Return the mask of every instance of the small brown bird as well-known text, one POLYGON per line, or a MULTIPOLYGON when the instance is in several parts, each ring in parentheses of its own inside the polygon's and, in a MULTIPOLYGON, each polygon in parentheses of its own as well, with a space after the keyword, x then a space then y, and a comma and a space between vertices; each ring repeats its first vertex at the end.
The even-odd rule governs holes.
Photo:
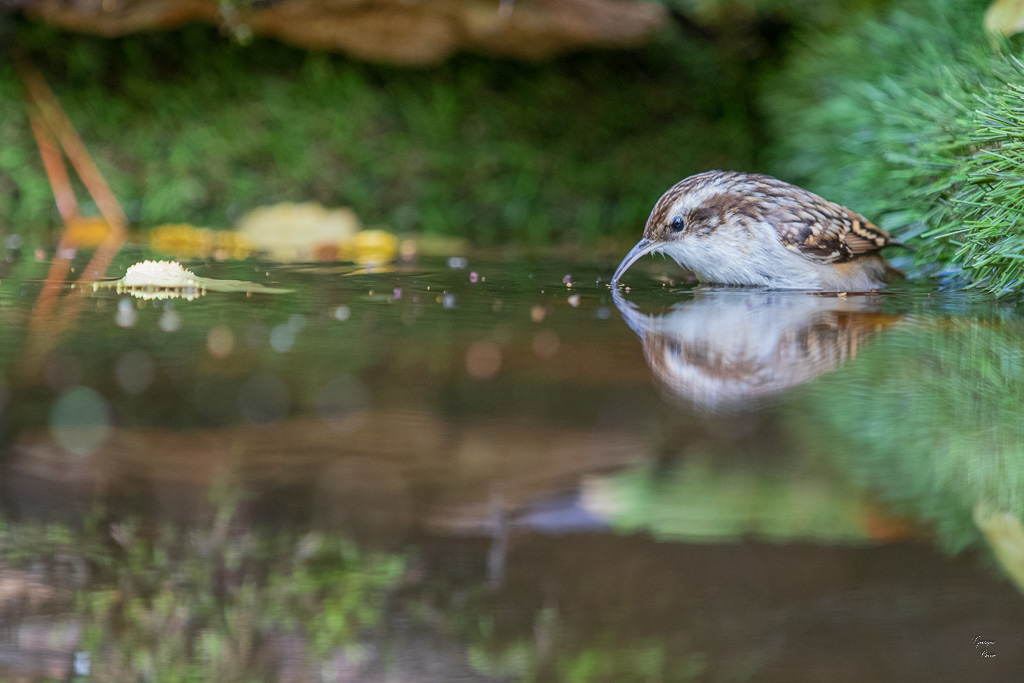
POLYGON ((647 253, 664 253, 695 274, 703 282, 785 289, 867 291, 884 287, 886 279, 901 274, 886 264, 878 252, 886 246, 905 246, 856 212, 771 176, 715 170, 687 177, 668 190, 657 202, 647 222, 643 237, 621 262, 612 279, 613 287, 632 264, 647 253))

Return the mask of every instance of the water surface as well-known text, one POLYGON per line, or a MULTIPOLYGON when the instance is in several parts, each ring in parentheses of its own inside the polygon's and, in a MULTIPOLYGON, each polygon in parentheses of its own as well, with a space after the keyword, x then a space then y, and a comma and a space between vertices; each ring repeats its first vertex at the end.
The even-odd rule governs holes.
MULTIPOLYGON (((655 269, 630 271, 630 290, 613 293, 606 284, 613 265, 554 261, 439 260, 366 271, 347 265, 189 262, 196 274, 292 290, 283 294, 210 292, 195 299, 149 299, 46 280, 49 262, 10 256, 0 276, 0 401, 0 677, 30 680, 619 681, 808 681, 1005 680, 1024 669, 1023 534, 1024 328, 1017 305, 907 285, 882 294, 844 296, 697 288, 655 269)), ((145 254, 121 253, 109 272, 118 274, 145 254)))

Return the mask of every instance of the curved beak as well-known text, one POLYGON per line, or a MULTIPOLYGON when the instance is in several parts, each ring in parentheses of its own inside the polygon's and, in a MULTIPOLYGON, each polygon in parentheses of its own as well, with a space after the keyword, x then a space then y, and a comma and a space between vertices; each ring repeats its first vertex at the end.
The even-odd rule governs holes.
POLYGON ((642 238, 631 250, 622 261, 618 267, 611 281, 611 285, 614 287, 620 278, 630 266, 643 256, 657 251, 660 245, 652 242, 646 238, 642 238))

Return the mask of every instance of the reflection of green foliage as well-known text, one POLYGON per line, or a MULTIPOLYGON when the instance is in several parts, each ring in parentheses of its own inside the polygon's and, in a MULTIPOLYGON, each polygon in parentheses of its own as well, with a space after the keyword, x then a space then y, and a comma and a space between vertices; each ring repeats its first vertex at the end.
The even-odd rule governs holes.
POLYGON ((916 259, 921 265, 947 260, 962 266, 977 283, 994 292, 1024 289, 1024 237, 1020 229, 1024 200, 1020 179, 1024 161, 1024 96, 1020 88, 1024 68, 1013 59, 1020 51, 1016 44, 993 50, 982 30, 982 17, 989 0, 910 1, 875 18, 851 14, 838 33, 810 35, 766 91, 777 144, 778 173, 862 212, 904 237, 920 237, 916 259))
MULTIPOLYGON (((713 166, 747 164, 754 150, 744 75, 714 47, 676 39, 633 53, 591 53, 535 66, 467 56, 436 67, 415 70, 358 63, 344 57, 296 50, 262 39, 245 48, 225 40, 212 28, 197 27, 112 40, 63 34, 43 27, 19 23, 13 32, 43 70, 116 193, 143 226, 184 221, 222 226, 254 205, 289 199, 351 205, 367 223, 386 222, 395 228, 467 236, 482 242, 528 241, 541 244, 553 237, 587 238, 636 230, 661 192, 684 175, 713 166)), ((0 64, 0 226, 36 226, 52 217, 53 203, 21 104, 12 67, 0 64)))
POLYGON ((981 323, 970 320, 933 320, 914 323, 882 336, 843 369, 816 384, 809 402, 795 418, 805 426, 808 411, 829 428, 823 448, 853 477, 855 482, 920 518, 934 520, 941 540, 955 550, 978 538, 971 511, 981 502, 1017 516, 1024 515, 1024 336, 1024 331, 1018 323, 981 323))
POLYGON ((647 642, 634 643, 627 646, 609 644, 605 647, 591 646, 581 650, 558 652, 552 655, 553 662, 546 662, 538 657, 538 649, 534 642, 518 641, 501 648, 491 649, 473 645, 469 651, 469 660, 474 669, 488 676, 511 677, 524 683, 552 678, 569 683, 592 683, 601 681, 630 683, 681 682, 699 679, 704 669, 704 657, 697 655, 667 656, 663 644, 647 642))
POLYGON ((641 644, 628 648, 587 649, 575 655, 561 658, 558 663, 559 679, 568 683, 589 683, 595 681, 651 682, 670 681, 686 681, 698 679, 704 668, 702 658, 695 655, 682 658, 683 662, 671 667, 666 666, 664 647, 654 644, 645 646, 641 644))
POLYGON ((534 612, 531 627, 532 636, 525 639, 511 634, 499 635, 485 605, 473 601, 471 614, 480 611, 459 629, 468 631, 468 660, 473 669, 485 675, 527 683, 535 681, 557 680, 575 683, 628 683, 683 682, 697 679, 706 667, 703 654, 680 651, 661 641, 647 637, 633 637, 617 629, 596 633, 561 618, 561 614, 556 608, 544 607, 534 612))
MULTIPOLYGON (((304 638, 309 660, 325 658, 332 650, 347 646, 350 655, 361 631, 380 622, 383 596, 401 575, 402 562, 395 557, 377 558, 365 556, 344 540, 306 537, 293 544, 285 538, 232 538, 229 545, 213 549, 212 555, 189 553, 171 534, 152 545, 137 538, 125 538, 126 556, 115 566, 114 587, 80 592, 77 609, 87 624, 83 648, 92 652, 97 674, 121 681, 141 676, 148 680, 236 680, 241 674, 260 666, 258 647, 276 634, 287 633, 304 638)), ((210 538, 188 540, 208 552, 210 538)))
POLYGON ((366 554, 346 539, 318 534, 295 535, 235 529, 231 519, 219 519, 206 533, 166 526, 150 537, 134 522, 123 522, 109 527, 116 544, 103 541, 98 531, 74 531, 62 526, 39 527, 8 522, 0 531, 0 543, 7 566, 30 565, 71 554, 96 571, 88 585, 79 585, 73 610, 83 625, 83 640, 78 649, 91 653, 95 680, 185 681, 190 680, 267 680, 268 668, 280 663, 260 650, 288 640, 305 648, 305 662, 316 663, 342 649, 350 663, 360 659, 359 638, 381 620, 385 598, 403 575, 404 562, 399 556, 366 554))
POLYGON ((689 458, 675 466, 670 473, 654 472, 649 468, 633 470, 607 478, 601 494, 611 508, 611 518, 617 527, 630 531, 645 530, 659 537, 698 539, 725 539, 754 535, 778 539, 818 539, 829 543, 864 539, 865 533, 860 521, 862 504, 855 493, 821 477, 792 472, 761 472, 710 467, 698 459, 689 458))

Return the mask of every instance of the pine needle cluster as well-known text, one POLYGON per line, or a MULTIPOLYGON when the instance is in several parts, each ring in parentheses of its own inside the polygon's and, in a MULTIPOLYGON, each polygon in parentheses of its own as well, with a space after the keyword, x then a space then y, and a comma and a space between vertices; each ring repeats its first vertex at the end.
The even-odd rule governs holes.
POLYGON ((973 286, 998 294, 1024 291, 1024 86, 1024 73, 1019 38, 996 45, 981 28, 986 3, 973 0, 944 0, 939 3, 911 0, 881 14, 851 14, 846 25, 833 34, 808 34, 792 53, 788 66, 767 77, 764 101, 775 142, 773 152, 775 173, 864 213, 914 246, 913 268, 919 272, 956 274, 973 286))

